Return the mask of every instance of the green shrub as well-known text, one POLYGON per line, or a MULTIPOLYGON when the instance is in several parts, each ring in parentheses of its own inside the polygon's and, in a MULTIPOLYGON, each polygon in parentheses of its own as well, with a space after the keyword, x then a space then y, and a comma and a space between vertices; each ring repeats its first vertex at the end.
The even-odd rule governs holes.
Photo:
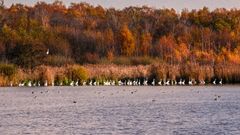
POLYGON ((75 65, 77 66, 72 66, 70 72, 71 70, 71 76, 73 77, 70 77, 74 80, 79 80, 84 81, 82 80, 87 80, 89 76, 88 73, 88 72, 84 67, 80 66, 79 66, 75 65))
POLYGON ((0 64, 0 74, 4 76, 10 77, 14 75, 15 73, 16 75, 17 70, 15 66, 12 64, 0 64))

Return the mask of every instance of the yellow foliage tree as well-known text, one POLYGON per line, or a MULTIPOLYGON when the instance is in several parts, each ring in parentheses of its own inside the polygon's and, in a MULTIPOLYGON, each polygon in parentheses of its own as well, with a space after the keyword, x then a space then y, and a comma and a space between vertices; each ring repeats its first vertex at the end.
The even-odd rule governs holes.
POLYGON ((121 54, 125 56, 132 56, 134 54, 135 50, 135 41, 134 37, 132 33, 126 25, 125 25, 121 28, 120 33, 120 40, 121 50, 121 54))

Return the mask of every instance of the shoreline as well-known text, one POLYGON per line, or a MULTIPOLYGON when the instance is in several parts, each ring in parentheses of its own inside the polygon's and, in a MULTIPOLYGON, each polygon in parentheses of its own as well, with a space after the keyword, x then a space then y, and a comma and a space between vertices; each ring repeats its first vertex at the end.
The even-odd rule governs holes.
POLYGON ((160 87, 158 88, 165 87, 220 87, 235 86, 240 86, 240 84, 231 84, 217 85, 213 85, 210 84, 206 85, 169 85, 171 86, 163 85, 165 86, 161 85, 157 85, 153 86, 152 85, 144 86, 145 85, 138 86, 134 86, 120 85, 122 86, 118 85, 113 85, 109 86, 103 85, 91 86, 87 85, 83 86, 84 85, 76 86, 30 86, 32 87, 28 86, 11 86, 13 87, 9 86, 1 86, 0 88, 52 88, 56 87, 54 88, 61 87, 59 88, 66 87, 78 88, 89 87, 160 87))
POLYGON ((131 88, 137 88, 144 87, 148 88, 147 87, 151 88, 155 87, 159 88, 178 87, 194 87, 192 88, 197 87, 229 87, 227 86, 235 87, 239 87, 240 85, 240 84, 231 84, 217 85, 213 85, 210 84, 206 85, 172 85, 168 86, 166 85, 162 86, 158 85, 152 86, 153 85, 143 86, 145 85, 137 86, 129 86, 125 85, 119 86, 121 85, 116 85, 112 86, 114 85, 108 86, 104 85, 92 86, 87 85, 83 86, 84 85, 76 86, 30 86, 32 87, 28 86, 20 86, 22 87, 16 86, 1 86, 0 88, 86 88, 84 87, 88 88, 92 87, 93 88, 98 88, 99 86, 99 88, 103 87, 101 88, 108 87, 121 87, 126 88, 124 87, 131 88))
POLYGON ((173 86, 178 85, 207 85, 211 84, 214 85, 218 84, 220 85, 225 84, 223 85, 240 84, 240 76, 238 70, 237 70, 239 66, 233 67, 230 69, 226 67, 215 67, 206 65, 202 66, 195 64, 186 64, 185 66, 175 65, 170 65, 163 63, 158 64, 146 65, 139 65, 135 66, 131 65, 122 65, 108 64, 104 65, 98 64, 76 65, 68 65, 60 67, 45 66, 45 65, 38 66, 33 69, 26 69, 18 68, 13 65, 6 65, 2 66, 1 70, 2 74, 0 74, 0 87, 13 86, 70 86, 91 85, 95 86, 100 85, 106 85, 110 86, 119 85, 132 85, 136 86, 143 85, 164 85, 168 86, 173 85, 173 86))

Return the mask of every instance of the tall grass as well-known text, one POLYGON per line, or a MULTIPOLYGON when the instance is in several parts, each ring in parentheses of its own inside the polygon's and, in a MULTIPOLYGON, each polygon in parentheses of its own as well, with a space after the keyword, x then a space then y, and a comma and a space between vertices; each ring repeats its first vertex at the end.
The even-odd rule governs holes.
POLYGON ((149 75, 148 70, 149 66, 141 66, 143 65, 135 66, 128 66, 120 65, 111 64, 107 65, 84 65, 85 68, 88 69, 89 73, 89 77, 92 78, 110 79, 116 80, 114 79, 130 78, 145 77, 149 75))
POLYGON ((195 79, 196 81, 205 80, 206 82, 210 82, 214 79, 218 80, 223 79, 224 83, 240 83, 240 65, 234 64, 220 64, 212 66, 206 65, 201 65, 193 63, 187 63, 184 65, 172 65, 164 63, 158 63, 150 65, 135 65, 137 66, 130 65, 102 64, 90 64, 81 66, 79 65, 68 65, 60 67, 40 66, 33 69, 29 70, 18 68, 13 65, 0 65, 0 86, 9 86, 11 83, 16 86, 21 82, 31 81, 35 82, 40 81, 42 85, 46 80, 50 86, 53 81, 57 85, 61 84, 68 85, 72 81, 78 81, 82 82, 87 80, 92 79, 100 81, 107 80, 133 79, 138 78, 144 78, 160 80, 169 80, 167 79, 176 80, 183 79, 187 80, 191 79, 195 79))
POLYGON ((221 65, 217 65, 214 67, 214 71, 215 77, 219 79, 220 78, 221 78, 227 83, 240 83, 240 65, 227 64, 223 64, 221 65))
POLYGON ((65 85, 69 84, 71 80, 75 79, 76 80, 86 80, 88 77, 88 72, 84 67, 76 65, 67 65, 69 66, 60 67, 40 66, 30 70, 31 69, 26 70, 20 68, 16 69, 16 73, 10 76, 4 74, 0 74, 0 86, 9 86, 11 82, 14 86, 16 86, 20 83, 31 81, 34 82, 40 82, 42 86, 47 80, 48 85, 50 85, 54 82, 56 84, 58 84, 66 82, 65 85), (70 74, 71 71, 71 76, 70 74))

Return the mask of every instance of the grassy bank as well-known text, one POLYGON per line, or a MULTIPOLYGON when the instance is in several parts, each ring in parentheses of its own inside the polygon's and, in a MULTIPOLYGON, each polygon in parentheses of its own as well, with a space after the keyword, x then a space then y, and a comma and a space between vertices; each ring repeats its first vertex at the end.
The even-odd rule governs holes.
POLYGON ((10 64, 0 64, 0 86, 11 86, 9 85, 17 86, 21 83, 27 84, 30 80, 33 83, 39 83, 42 85, 47 82, 49 86, 53 84, 56 85, 69 85, 72 81, 81 83, 86 82, 92 80, 102 82, 108 80, 115 80, 138 79, 142 79, 146 78, 150 80, 156 79, 156 81, 163 80, 178 80, 183 79, 187 81, 189 80, 194 80, 198 82, 203 80, 207 83, 211 83, 214 79, 218 80, 223 79, 223 83, 240 83, 240 65, 224 65, 206 66, 202 66, 198 64, 190 64, 190 63, 183 65, 172 65, 161 63, 157 64, 147 65, 128 66, 112 64, 99 64, 91 65, 93 64, 83 65, 70 65, 59 67, 44 66, 44 65, 36 67, 33 69, 25 69, 19 68, 14 65, 10 64))

